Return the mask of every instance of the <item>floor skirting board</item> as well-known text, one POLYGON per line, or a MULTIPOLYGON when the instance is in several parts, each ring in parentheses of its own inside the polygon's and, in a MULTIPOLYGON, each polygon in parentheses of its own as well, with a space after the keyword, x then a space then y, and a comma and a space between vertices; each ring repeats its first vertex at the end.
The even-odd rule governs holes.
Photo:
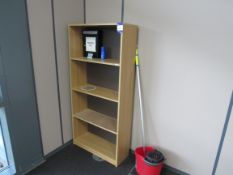
POLYGON ((72 144, 73 140, 71 140, 69 141, 63 145, 59 147, 53 151, 43 157, 45 157, 45 159, 47 159, 60 151, 68 146, 72 144))

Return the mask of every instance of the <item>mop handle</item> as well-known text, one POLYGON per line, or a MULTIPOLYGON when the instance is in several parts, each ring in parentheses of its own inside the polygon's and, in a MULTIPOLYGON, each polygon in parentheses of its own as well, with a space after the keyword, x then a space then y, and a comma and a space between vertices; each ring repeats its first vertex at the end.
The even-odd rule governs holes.
POLYGON ((139 62, 138 49, 136 49, 135 61, 136 65, 137 76, 138 88, 139 101, 140 109, 141 124, 142 134, 142 143, 144 154, 146 154, 145 145, 145 135, 144 130, 145 132, 144 127, 144 112, 142 102, 141 86, 140 75, 139 66, 139 62))

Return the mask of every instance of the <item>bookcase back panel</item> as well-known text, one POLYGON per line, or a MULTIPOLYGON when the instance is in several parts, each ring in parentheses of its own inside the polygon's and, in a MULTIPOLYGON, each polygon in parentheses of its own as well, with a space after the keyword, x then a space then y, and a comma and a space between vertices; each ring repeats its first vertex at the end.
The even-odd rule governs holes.
POLYGON ((107 116, 116 118, 117 116, 117 103, 113 102, 98 98, 90 96, 87 97, 87 102, 88 108, 89 108, 103 114, 107 115, 107 116))
POLYGON ((118 90, 119 74, 119 68, 117 67, 108 66, 104 65, 92 64, 88 64, 87 67, 87 82, 90 84, 92 84, 103 87, 115 90, 117 91, 118 90))
POLYGON ((110 142, 115 144, 116 142, 116 135, 113 134, 105 131, 92 125, 88 124, 88 132, 89 132, 98 136, 105 139, 106 140, 110 142))
POLYGON ((116 28, 110 28, 108 29, 104 28, 103 30, 102 28, 103 36, 103 46, 106 47, 106 52, 107 58, 119 59, 120 55, 120 36, 121 36, 116 30, 116 28))

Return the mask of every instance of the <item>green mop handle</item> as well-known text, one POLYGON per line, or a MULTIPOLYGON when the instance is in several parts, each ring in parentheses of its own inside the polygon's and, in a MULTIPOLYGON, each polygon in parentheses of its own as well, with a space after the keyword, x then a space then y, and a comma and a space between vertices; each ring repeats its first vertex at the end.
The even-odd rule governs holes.
POLYGON ((139 66, 139 62, 138 49, 136 49, 135 62, 136 66, 139 66))
POLYGON ((144 154, 146 154, 145 145, 146 147, 145 143, 144 122, 144 113, 142 100, 141 87, 140 75, 139 66, 139 62, 138 49, 136 49, 135 61, 137 74, 138 91, 139 98, 140 112, 141 121, 142 137, 142 144, 144 152, 144 154))

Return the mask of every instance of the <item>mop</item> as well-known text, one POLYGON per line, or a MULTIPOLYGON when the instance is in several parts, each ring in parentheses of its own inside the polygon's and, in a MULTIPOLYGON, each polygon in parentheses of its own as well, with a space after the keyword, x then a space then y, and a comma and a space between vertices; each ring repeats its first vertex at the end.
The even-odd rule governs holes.
POLYGON ((138 49, 136 49, 135 63, 136 65, 136 75, 137 79, 138 91, 139 101, 140 113, 141 125, 142 141, 143 150, 146 155, 145 142, 145 137, 144 122, 144 112, 142 100, 141 88, 141 84, 140 71, 139 62, 138 49))
MULTIPOLYGON (((136 73, 138 89, 139 102, 140 112, 141 127, 142 141, 142 146, 145 157, 145 161, 146 163, 152 165, 150 166, 154 166, 161 162, 163 162, 165 159, 162 153, 156 150, 151 151, 147 152, 146 148, 145 137, 144 120, 144 111, 142 97, 141 82, 140 69, 139 62, 139 58, 138 49, 136 49, 135 61, 136 67, 136 73)), ((136 166, 134 166, 131 170, 128 175, 136 175, 136 166)))
MULTIPOLYGON (((144 121, 144 111, 142 103, 141 84, 140 72, 139 61, 138 49, 136 49, 135 61, 136 69, 136 73, 138 89, 139 104, 140 112, 141 128, 142 140, 142 144, 144 153, 146 153, 145 146, 146 146, 145 143, 145 138, 144 121)), ((131 170, 128 175, 134 175, 136 172, 135 165, 131 170)))

